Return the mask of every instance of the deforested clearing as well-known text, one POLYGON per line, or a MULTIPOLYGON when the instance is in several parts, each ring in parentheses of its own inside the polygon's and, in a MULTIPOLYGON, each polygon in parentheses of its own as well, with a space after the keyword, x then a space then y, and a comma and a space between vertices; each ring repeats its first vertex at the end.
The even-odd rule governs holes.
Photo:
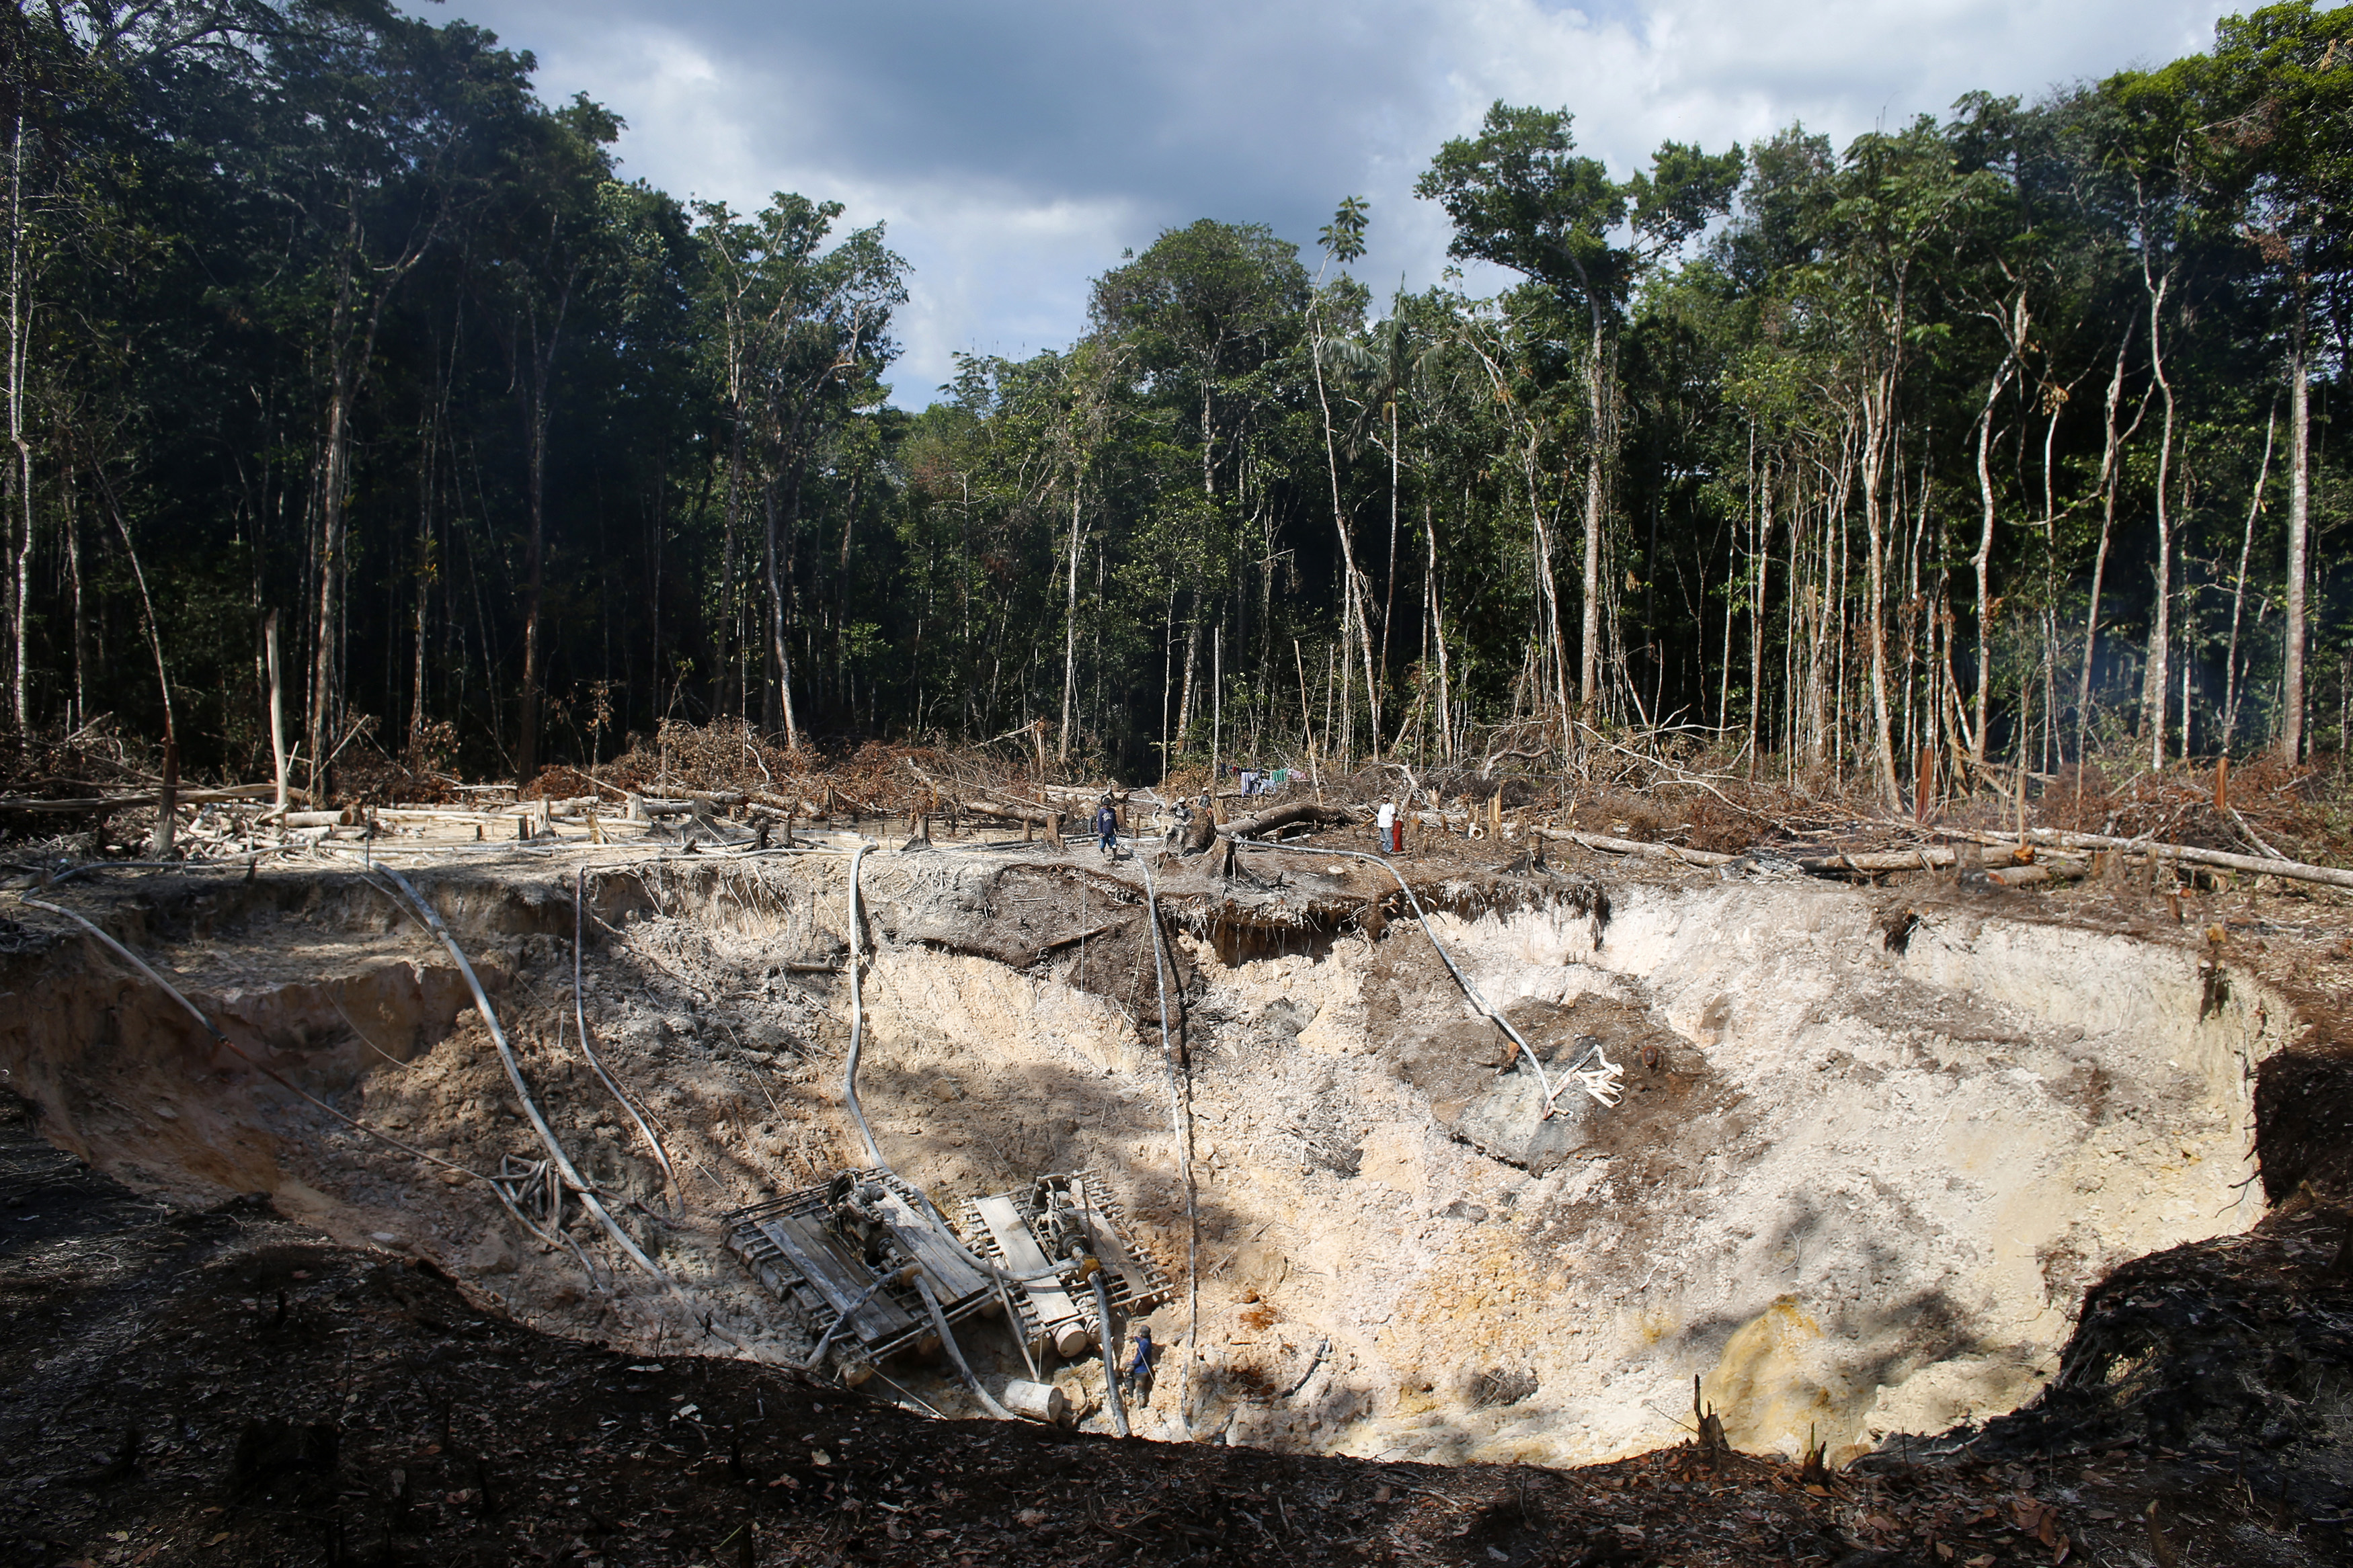
POLYGON ((372 0, 77 0, 0 23, 0 1559, 34 1564, 781 1564, 1314 1561, 1539 1565, 2324 1564, 2353 1552, 2353 636, 2343 522, 2353 8, 2296 0, 2221 18, 2194 51, 2162 11, 2090 0, 2060 28, 1958 9, 1474 5, 1070 7, 433 7, 372 0))

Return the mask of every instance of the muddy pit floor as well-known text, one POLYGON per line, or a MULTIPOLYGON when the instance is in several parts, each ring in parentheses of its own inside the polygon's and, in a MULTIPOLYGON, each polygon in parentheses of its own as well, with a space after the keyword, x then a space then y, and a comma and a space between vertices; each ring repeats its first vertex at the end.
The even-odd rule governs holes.
MULTIPOLYGON (((2139 1258, 2060 1258, 2092 1295, 2041 1401, 1984 1428, 1892 1436, 1810 1484, 1793 1461, 1659 1446, 1598 1467, 1493 1465, 1494 1420, 1418 1447, 1375 1425, 1387 1458, 1348 1457, 1349 1388, 1317 1418, 1276 1408, 1323 1301, 1239 1222, 1205 1242, 1222 1339, 1193 1422, 1223 1443, 1143 1443, 918 1416, 888 1388, 860 1396, 732 1358, 642 1290, 583 1291, 569 1263, 491 1234, 480 1198, 242 1082, 191 1091, 187 1051, 133 980, 79 1004, 153 1033, 153 1074, 103 1055, 10 1066, 41 1113, 9 1120, 0 1265, 15 1334, 0 1354, 7 1450, 35 1457, 9 1483, 0 1544, 29 1561, 1371 1561, 1609 1563, 2158 1561, 2145 1507, 2180 1563, 2341 1561, 2353 1345, 2342 1194, 2349 1097, 2331 1001, 2346 951, 2333 909, 2277 894, 2174 909, 2130 888, 2000 903, 2007 919, 2171 942, 2222 925, 2241 984, 2293 1003, 2297 1037, 2259 1064, 2267 1217, 2139 1258)), ((1136 1019, 1155 993, 1124 868, 1074 856, 997 880, 988 909, 870 893, 870 1106, 886 1146, 935 1191, 989 1190, 1038 1163, 1124 1159, 1149 1245, 1181 1267, 1164 1103, 1136 1019), (1026 1020, 1084 1058, 1008 1088, 915 1047, 980 988, 1028 984, 1026 1020), (1068 1097, 1084 1117, 1004 1114, 1068 1097)), ((691 906, 658 876, 609 914, 616 955, 587 1000, 623 1071, 672 1081, 648 1100, 676 1142, 695 1211, 794 1184, 847 1161, 829 1077, 843 1025, 838 920, 713 872, 691 906), (784 959, 765 968, 713 962, 733 940, 784 959)), ((335 878, 282 871, 257 956, 257 895, 214 921, 199 889, 161 883, 77 895, 76 906, 151 952, 345 1106, 465 1165, 518 1144, 475 1020, 415 933, 335 878)), ((1358 1007, 1403 1017, 1443 992, 1429 949, 1368 906, 1378 874, 1293 865, 1235 897, 1197 869, 1163 878, 1184 984, 1195 1084, 1228 1074, 1242 1097, 1282 1089, 1268 1061, 1313 1055, 1320 1006, 1219 1016, 1219 966, 1257 964, 1276 1002, 1310 989, 1280 965, 1364 942, 1358 1007)), ((741 1329, 761 1302, 695 1224, 655 1226, 667 1195, 553 1038, 570 972, 544 868, 536 879, 487 868, 432 894, 448 915, 476 909, 467 942, 592 1180, 643 1205, 631 1222, 682 1279, 741 1329)), ((1660 1181, 1672 1128, 1737 1121, 1740 1089, 1711 1066, 1705 1018, 1597 994, 1516 997, 1505 1010, 1558 1063, 1569 1016, 1638 1069, 1623 1116, 1584 1135, 1630 1191, 1660 1181)), ((1284 1183, 1230 1214, 1321 1203, 1409 1162, 1355 1113, 1317 1108, 1275 1140, 1219 1131, 1245 1106, 1204 1091, 1195 1156, 1209 1193, 1282 1160, 1284 1183)), ((1390 1076, 1432 1116, 1433 1149, 1528 1131, 1477 1125, 1493 1036, 1458 1010, 1407 1028, 1390 1076)), ((1436 876, 1466 927, 1520 896, 1490 868, 1455 864, 1436 876)), ((1479 1192, 1426 1182, 1410 1226, 1437 1235, 1488 1221, 1479 1192)), ((100 961, 26 920, 16 980, 100 961)), ((1616 1390, 1627 1406, 1687 1407, 1686 1357, 1616 1390)), ((1466 1166, 1524 1201, 1556 1150, 1466 1166)), ((1969 896, 1930 883, 1880 901, 1944 920, 1969 896)), ((1173 1436, 1166 1373, 1138 1429, 1173 1436)), ((893 1368, 953 1413, 951 1384, 893 1368)))

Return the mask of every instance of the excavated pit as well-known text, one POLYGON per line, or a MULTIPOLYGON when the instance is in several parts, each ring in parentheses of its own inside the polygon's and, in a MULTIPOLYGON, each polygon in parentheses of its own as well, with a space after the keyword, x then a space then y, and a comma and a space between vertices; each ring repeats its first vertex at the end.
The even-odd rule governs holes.
MULTIPOLYGON (((1191 1115, 1201 1337, 1188 1426, 1179 1349, 1167 1350, 1135 1431, 1391 1458, 1579 1463, 1681 1440, 1696 1378, 1739 1448, 1849 1451, 2014 1410, 2052 1373, 2085 1288, 2124 1259, 2251 1227, 2263 1213, 2253 1162, 2255 1067, 2294 1027, 2278 994, 2189 947, 1809 881, 1594 880, 1536 870, 1417 881, 1440 942, 1556 1071, 1599 1046, 1626 1074, 1615 1107, 1571 1091, 1550 1120, 1509 1042, 1472 1008, 1380 871, 1268 853, 1240 890, 1169 866, 1159 877, 1191 1115)), ((754 1355, 798 1359, 808 1344, 722 1247, 718 1214, 863 1162, 839 1099, 849 1014, 847 859, 673 859, 590 870, 584 1005, 608 1066, 647 1104, 680 1175, 678 1194, 570 1039, 574 909, 570 872, 512 855, 415 875, 478 969, 550 1123, 635 1238, 754 1355)), ((940 851, 866 858, 863 1103, 886 1156, 944 1209, 1055 1169, 1101 1172, 1177 1289, 1149 1323, 1162 1348, 1183 1340, 1189 1234, 1141 874, 1075 857, 940 851)), ((528 1239, 477 1184, 348 1129, 219 1049, 166 994, 62 922, 31 910, 7 937, 0 1080, 39 1108, 46 1137, 130 1184, 192 1206, 252 1192, 351 1242, 427 1258, 529 1323, 645 1352, 725 1349, 576 1215, 568 1222, 597 1271, 528 1239)), ((234 884, 180 879, 58 894, 157 965, 244 1048, 342 1110, 472 1171, 541 1153, 463 982, 439 944, 355 873, 279 871, 234 884)), ((886 1374, 945 1413, 973 1409, 944 1363, 902 1360, 886 1374)), ((963 1339, 987 1382, 1021 1369, 1008 1336, 978 1321, 963 1339)), ((1099 1363, 1058 1373, 1092 1426, 1104 1425, 1099 1363)))

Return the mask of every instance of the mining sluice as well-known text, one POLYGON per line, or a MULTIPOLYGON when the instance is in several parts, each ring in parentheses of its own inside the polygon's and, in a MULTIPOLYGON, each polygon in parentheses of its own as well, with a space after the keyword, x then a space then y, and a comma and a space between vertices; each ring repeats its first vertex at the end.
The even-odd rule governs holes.
POLYGON ((967 1199, 963 1215, 976 1251, 1021 1282, 1014 1293, 1019 1330, 1033 1351, 1049 1347, 1066 1359, 1073 1359, 1104 1340, 1092 1278, 1099 1271, 1105 1302, 1116 1312, 1132 1319, 1167 1300, 1172 1289, 1158 1267, 1124 1239, 1121 1211, 1092 1172, 1049 1173, 1037 1179, 1025 1193, 1008 1193, 967 1199))
POLYGON ((989 1275, 913 1187, 884 1167, 842 1171, 828 1181, 723 1215, 727 1247, 776 1297, 813 1342, 812 1365, 828 1351, 845 1383, 862 1383, 876 1363, 910 1348, 927 1354, 939 1347, 923 1294, 926 1285, 947 1322, 995 1309, 1000 1300, 989 1275))

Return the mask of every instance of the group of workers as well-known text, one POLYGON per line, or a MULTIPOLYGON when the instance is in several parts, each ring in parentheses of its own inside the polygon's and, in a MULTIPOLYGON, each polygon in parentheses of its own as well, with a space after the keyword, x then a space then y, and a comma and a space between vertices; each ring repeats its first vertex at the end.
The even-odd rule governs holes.
MULTIPOLYGON (((1402 854, 1404 823, 1396 801, 1385 795, 1377 807, 1375 822, 1378 852, 1390 855, 1402 854)), ((1102 855, 1116 860, 1120 819, 1112 794, 1107 792, 1100 798, 1092 818, 1092 826, 1102 855)), ((1178 798, 1172 810, 1174 820, 1166 837, 1171 844, 1182 844, 1197 813, 1205 817, 1213 813, 1212 796, 1204 793, 1196 803, 1178 798)))

